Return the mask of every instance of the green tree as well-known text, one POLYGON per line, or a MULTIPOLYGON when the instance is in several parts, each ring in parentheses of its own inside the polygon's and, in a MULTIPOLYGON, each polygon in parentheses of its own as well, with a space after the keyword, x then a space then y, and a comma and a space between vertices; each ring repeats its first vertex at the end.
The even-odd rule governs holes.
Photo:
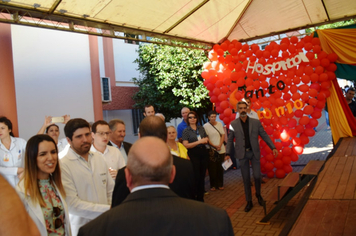
POLYGON ((212 105, 209 99, 208 91, 203 84, 203 79, 201 75, 203 63, 208 60, 203 50, 195 50, 176 46, 178 47, 156 44, 140 44, 138 51, 139 56, 135 61, 138 65, 138 69, 140 72, 140 78, 133 78, 134 83, 140 87, 139 91, 133 97, 136 103, 134 107, 142 109, 146 103, 154 105, 156 112, 160 112, 164 114, 167 122, 172 118, 181 117, 180 111, 182 107, 186 106, 198 113, 200 117, 211 109, 212 105))
POLYGON ((351 19, 349 20, 341 21, 329 24, 327 24, 319 26, 312 28, 308 28, 306 29, 306 33, 309 34, 313 32, 317 29, 326 29, 335 28, 343 26, 351 25, 356 23, 356 21, 355 19, 351 19))

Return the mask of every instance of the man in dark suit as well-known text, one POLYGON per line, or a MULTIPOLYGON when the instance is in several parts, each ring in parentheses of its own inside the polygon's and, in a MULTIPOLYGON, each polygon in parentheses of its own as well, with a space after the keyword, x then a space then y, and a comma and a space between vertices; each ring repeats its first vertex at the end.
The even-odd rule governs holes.
POLYGON ((109 126, 110 128, 112 133, 110 135, 110 140, 107 145, 113 146, 119 149, 125 161, 125 165, 127 162, 127 156, 132 144, 124 141, 126 135, 125 122, 119 119, 113 119, 109 122, 109 126))
MULTIPOLYGON (((253 206, 252 200, 250 176, 250 166, 249 162, 251 161, 255 182, 256 196, 260 205, 263 207, 264 201, 261 195, 261 183, 260 160, 260 151, 258 139, 259 135, 273 151, 273 155, 277 156, 278 152, 273 143, 262 126, 260 121, 247 116, 247 104, 244 100, 237 103, 237 107, 240 117, 237 119, 231 122, 227 146, 227 151, 231 150, 234 144, 233 143, 234 138, 236 138, 235 145, 235 154, 237 159, 239 159, 240 167, 244 185, 245 195, 247 203, 245 209, 245 213, 251 210, 253 206)), ((231 158, 228 152, 225 159, 231 158)))
MULTIPOLYGON (((190 161, 173 155, 173 163, 176 169, 176 176, 173 182, 169 186, 171 190, 181 197, 190 199, 194 199, 194 174, 192 165, 190 161)), ((166 143, 167 137, 167 129, 165 124, 159 117, 155 116, 147 116, 141 123, 139 129, 139 137, 141 138, 147 136, 154 136, 159 138, 166 143)), ((125 175, 125 167, 118 171, 112 198, 112 208, 122 203, 129 194, 129 190, 127 186, 125 175)))
POLYGON ((156 137, 142 137, 132 147, 130 151, 125 175, 127 180, 127 185, 131 192, 123 203, 105 213, 81 228, 78 235, 81 236, 100 235, 104 236, 119 235, 155 235, 159 236, 164 235, 178 236, 185 235, 217 235, 225 236, 234 235, 230 219, 225 210, 199 202, 178 197, 167 185, 173 181, 175 174, 175 170, 172 157, 166 143, 156 137))

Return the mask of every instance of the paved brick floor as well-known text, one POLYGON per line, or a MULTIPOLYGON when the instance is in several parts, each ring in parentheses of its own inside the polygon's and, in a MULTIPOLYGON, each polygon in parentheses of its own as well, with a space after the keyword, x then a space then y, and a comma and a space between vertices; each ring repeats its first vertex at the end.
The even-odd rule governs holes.
MULTIPOLYGON (((207 176, 206 181, 206 188, 209 192, 205 195, 205 202, 212 205, 225 209, 229 215, 233 226, 235 235, 257 235, 266 236, 279 235, 279 234, 286 223, 288 218, 295 208, 303 193, 304 189, 300 192, 281 210, 271 219, 269 225, 260 225, 255 223, 259 221, 264 217, 263 207, 259 206, 256 197, 253 198, 253 202, 254 206, 250 212, 246 213, 244 211, 246 203, 245 199, 241 174, 239 169, 235 170, 229 170, 224 173, 224 184, 225 190, 210 191, 209 179, 207 176)), ((307 164, 309 160, 325 160, 328 154, 333 148, 331 136, 331 132, 324 123, 318 127, 316 134, 313 138, 311 138, 309 143, 305 148, 304 154, 300 156, 298 162, 292 163, 293 171, 298 173, 307 164)), ((262 185, 262 196, 266 196, 275 188, 281 180, 275 178, 271 179, 265 178, 266 183, 262 185)), ((275 205, 271 202, 267 201, 267 212, 269 212, 275 205)), ((254 187, 252 187, 252 192, 254 197, 254 187)))

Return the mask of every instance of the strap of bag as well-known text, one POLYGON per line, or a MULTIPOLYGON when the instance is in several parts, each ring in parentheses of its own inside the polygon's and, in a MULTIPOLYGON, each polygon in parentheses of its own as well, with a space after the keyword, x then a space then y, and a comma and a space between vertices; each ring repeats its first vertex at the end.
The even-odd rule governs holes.
POLYGON ((209 123, 220 135, 221 137, 222 135, 218 129, 213 125, 209 122, 209 123))

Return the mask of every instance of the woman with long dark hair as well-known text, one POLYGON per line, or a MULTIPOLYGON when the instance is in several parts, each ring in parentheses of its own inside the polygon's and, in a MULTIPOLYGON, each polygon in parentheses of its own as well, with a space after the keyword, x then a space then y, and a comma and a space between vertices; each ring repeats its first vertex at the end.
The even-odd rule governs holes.
POLYGON ((19 180, 19 176, 23 175, 24 167, 24 162, 26 142, 23 138, 15 138, 12 131, 12 124, 10 120, 3 116, 0 119, 0 172, 14 188, 16 186, 19 180))
POLYGON ((65 201, 65 192, 61 180, 61 173, 58 158, 58 151, 56 143, 50 136, 41 134, 31 137, 26 145, 25 164, 25 172, 23 177, 16 188, 20 197, 24 204, 26 209, 38 228, 42 236, 47 235, 71 235, 68 211, 65 201))
POLYGON ((208 158, 209 154, 206 146, 209 140, 205 131, 203 127, 198 124, 198 116, 196 112, 190 111, 188 114, 186 122, 188 126, 183 132, 182 138, 183 140, 183 144, 188 150, 188 155, 192 163, 195 176, 195 182, 196 200, 200 201, 204 201, 204 194, 205 176, 208 164, 208 158))

